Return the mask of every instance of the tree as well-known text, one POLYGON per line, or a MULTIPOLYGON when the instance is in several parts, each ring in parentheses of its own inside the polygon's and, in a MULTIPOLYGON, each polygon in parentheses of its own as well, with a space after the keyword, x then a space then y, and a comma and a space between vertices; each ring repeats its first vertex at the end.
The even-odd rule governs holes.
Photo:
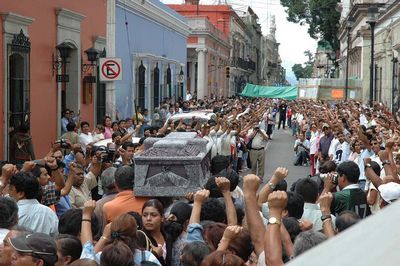
POLYGON ((302 64, 295 64, 292 66, 292 70, 295 75, 297 80, 298 80, 301 78, 312 78, 314 59, 313 54, 308 50, 307 49, 304 53, 304 55, 308 58, 307 62, 304 63, 304 67, 302 64))
POLYGON ((337 34, 339 25, 340 13, 336 9, 338 2, 337 0, 280 0, 282 5, 286 8, 287 17, 288 21, 302 24, 300 25, 308 24, 309 26, 308 32, 311 37, 315 39, 324 39, 329 42, 333 49, 336 50, 339 48, 339 42, 337 38, 337 34))

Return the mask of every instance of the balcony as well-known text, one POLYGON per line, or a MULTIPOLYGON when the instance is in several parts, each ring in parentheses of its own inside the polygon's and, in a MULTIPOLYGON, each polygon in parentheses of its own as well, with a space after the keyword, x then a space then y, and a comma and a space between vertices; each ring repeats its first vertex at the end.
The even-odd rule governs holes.
POLYGON ((209 34, 224 42, 229 44, 229 40, 227 36, 224 35, 224 33, 214 26, 207 18, 208 17, 200 16, 187 16, 189 26, 192 30, 192 34, 209 34))
POLYGON ((249 59, 250 60, 246 60, 242 58, 238 57, 234 57, 232 60, 232 66, 235 67, 240 68, 247 71, 255 71, 256 67, 256 66, 255 62, 254 62, 249 59))

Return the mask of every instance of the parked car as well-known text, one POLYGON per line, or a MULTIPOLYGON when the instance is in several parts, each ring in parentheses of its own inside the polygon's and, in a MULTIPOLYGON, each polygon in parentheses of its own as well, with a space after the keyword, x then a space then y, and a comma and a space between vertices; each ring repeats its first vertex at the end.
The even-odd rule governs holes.
MULTIPOLYGON (((216 120, 217 115, 211 111, 213 110, 197 110, 195 111, 190 112, 186 112, 179 114, 175 114, 168 120, 171 120, 171 118, 174 123, 180 121, 180 119, 183 119, 183 122, 187 125, 191 123, 193 117, 195 117, 195 121, 196 121, 200 118, 202 121, 202 123, 206 123, 210 121, 211 120, 216 120)), ((168 123, 168 121, 165 122, 168 123)))

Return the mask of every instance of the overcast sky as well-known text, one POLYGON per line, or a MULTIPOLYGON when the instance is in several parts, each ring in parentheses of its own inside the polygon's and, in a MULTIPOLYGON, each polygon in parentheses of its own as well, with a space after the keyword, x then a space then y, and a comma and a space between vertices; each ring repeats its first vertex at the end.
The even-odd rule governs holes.
MULTIPOLYGON (((303 63, 308 60, 304 54, 304 50, 309 50, 314 54, 318 42, 310 37, 307 32, 308 26, 301 26, 298 24, 288 22, 286 18, 286 14, 279 0, 226 0, 228 4, 231 4, 232 6, 238 13, 246 11, 246 6, 250 5, 259 18, 259 23, 261 24, 263 33, 265 35, 269 33, 269 28, 271 16, 275 15, 277 27, 276 38, 280 45, 279 49, 283 64, 287 71, 287 80, 293 84, 297 81, 296 80, 291 69, 294 63, 303 63)), ((160 1, 167 4, 171 3, 182 4, 185 0, 162 0, 160 1)), ((200 0, 200 4, 217 4, 219 0, 200 0)), ((225 0, 220 0, 224 4, 225 0)))

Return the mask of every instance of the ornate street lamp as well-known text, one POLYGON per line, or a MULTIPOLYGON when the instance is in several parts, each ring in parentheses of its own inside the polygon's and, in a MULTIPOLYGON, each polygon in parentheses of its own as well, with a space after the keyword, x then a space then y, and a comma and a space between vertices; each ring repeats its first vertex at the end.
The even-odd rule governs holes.
POLYGON ((354 24, 355 20, 353 17, 349 16, 346 23, 347 35, 347 50, 346 63, 345 82, 345 100, 347 100, 348 94, 348 84, 349 66, 350 49, 351 31, 351 30, 354 24))
POLYGON ((370 6, 368 9, 367 18, 367 22, 370 26, 371 32, 371 53, 370 74, 370 94, 369 96, 370 100, 370 104, 371 108, 373 106, 374 86, 373 82, 374 74, 374 31, 376 23, 378 19, 379 13, 378 7, 374 6, 370 6))

